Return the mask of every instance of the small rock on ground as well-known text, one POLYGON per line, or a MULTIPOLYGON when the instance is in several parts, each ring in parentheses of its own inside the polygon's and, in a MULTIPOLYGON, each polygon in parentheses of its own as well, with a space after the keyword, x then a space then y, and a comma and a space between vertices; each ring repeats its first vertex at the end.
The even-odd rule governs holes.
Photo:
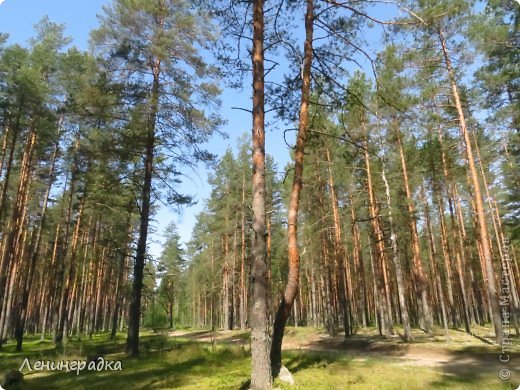
POLYGON ((292 375, 289 371, 285 366, 282 366, 279 373, 278 378, 281 381, 287 383, 291 385, 294 385, 294 379, 292 375))

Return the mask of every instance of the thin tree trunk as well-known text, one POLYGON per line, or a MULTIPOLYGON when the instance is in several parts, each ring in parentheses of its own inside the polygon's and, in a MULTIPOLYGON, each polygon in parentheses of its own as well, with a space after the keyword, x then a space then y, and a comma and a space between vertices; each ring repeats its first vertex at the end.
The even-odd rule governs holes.
MULTIPOLYGON (((434 238, 430 215, 430 209, 429 205, 428 200, 425 193, 424 186, 421 186, 421 195, 424 205, 424 209, 426 220, 426 224, 429 242, 431 257, 430 262, 432 266, 432 276, 436 285, 439 298, 438 298, 441 310, 442 323, 445 329, 446 335, 448 335, 448 322, 447 313, 445 305, 445 299, 441 276, 439 270, 437 266, 437 251, 434 238)), ((443 219, 443 215, 439 216, 443 219)))
POLYGON ((29 193, 28 191, 32 167, 32 162, 36 140, 36 132, 33 126, 30 131, 23 155, 20 176, 15 203, 13 207, 13 211, 10 224, 10 229, 4 249, 0 269, 0 304, 4 302, 5 296, 4 294, 7 289, 7 280, 6 276, 11 266, 11 263, 17 259, 17 254, 20 254, 23 243, 22 238, 25 224, 26 208, 29 193))
POLYGON ((455 251, 457 271, 459 279, 459 285, 461 290, 462 306, 462 312, 465 330, 468 334, 471 334, 470 324, 469 309, 465 279, 465 264, 464 241, 465 240, 464 223, 459 205, 457 200, 455 200, 455 205, 458 211, 457 213, 459 217, 457 225, 453 213, 450 209, 450 214, 452 221, 452 227, 454 239, 458 238, 458 247, 455 242, 455 251), (455 229, 453 228, 458 225, 460 229, 455 229))
MULTIPOLYGON (((4 221, 5 215, 5 210, 7 195, 7 191, 9 187, 10 180, 13 164, 17 141, 18 140, 21 115, 22 111, 22 106, 20 106, 17 116, 16 123, 13 129, 13 133, 10 146, 9 155, 5 169, 5 173, 3 181, 2 190, 0 197, 0 222, 4 221)), ((3 265, 0 266, 3 270, 3 265)), ((2 261, 3 264, 3 258, 2 261)))
POLYGON ((242 182, 242 196, 241 219, 241 254, 240 277, 240 329, 244 330, 246 326, 247 314, 246 289, 247 289, 245 281, 245 271, 246 251, 245 228, 246 223, 245 208, 245 175, 242 182))
POLYGON ((457 86, 455 75, 448 52, 445 39, 442 31, 439 27, 438 33, 443 52, 455 104, 458 115, 459 126, 464 143, 469 167, 469 171, 473 188, 478 225, 478 239, 481 246, 484 263, 483 273, 485 273, 487 281, 487 290, 488 298, 490 303, 497 344, 501 344, 503 338, 501 316, 495 281, 495 273, 492 260, 489 239, 489 235, 486 221, 478 175, 475 165, 471 142, 467 129, 465 117, 457 86))
POLYGON ((517 334, 520 333, 519 324, 520 300, 518 296, 518 292, 515 281, 513 269, 509 267, 509 254, 504 252, 504 247, 509 247, 503 244, 506 242, 503 232, 500 215, 496 201, 491 197, 488 184, 481 157, 476 135, 473 130, 473 137, 481 174, 488 204, 491 215, 492 224, 498 250, 502 266, 507 273, 510 280, 510 292, 512 300, 512 312, 513 322, 517 334))
POLYGON ((405 285, 402 268, 399 258, 397 239, 395 232, 392 211, 390 189, 385 172, 385 164, 382 160, 382 178, 385 185, 385 190, 387 202, 389 223, 390 225, 390 230, 392 249, 392 258, 394 265, 396 276, 399 304, 404 334, 403 335, 403 339, 407 342, 413 341, 411 330, 410 320, 408 310, 406 303, 405 289, 405 285))
POLYGON ((432 315, 428 300, 427 286, 421 259, 419 241, 416 220, 415 209, 409 183, 408 172, 401 139, 401 131, 396 126, 396 132, 400 156, 405 190, 407 200, 407 204, 409 227, 411 235, 412 251, 414 274, 416 281, 421 305, 422 321, 426 332, 431 334, 432 328, 432 315))
POLYGON ((360 276, 358 286, 361 284, 361 288, 362 300, 361 304, 362 308, 362 321, 363 327, 367 327, 370 318, 369 311, 369 306, 367 290, 366 285, 366 279, 365 270, 361 247, 360 236, 359 228, 357 224, 357 218, 354 205, 352 196, 350 194, 351 214, 351 228, 354 245, 353 249, 354 255, 354 263, 356 266, 356 271, 359 269, 360 276))
POLYGON ((43 229, 45 225, 47 206, 50 193, 54 180, 54 176, 57 157, 59 149, 59 140, 55 146, 49 176, 49 181, 42 202, 42 208, 40 212, 41 218, 38 225, 37 230, 34 234, 34 240, 29 252, 30 257, 27 275, 26 274, 20 305, 16 319, 15 328, 15 337, 17 342, 16 351, 21 351, 23 340, 23 334, 26 322, 27 314, 27 306, 30 292, 32 287, 35 268, 39 255, 40 248, 43 229))
POLYGON ((308 110, 310 94, 312 56, 313 52, 313 34, 314 0, 307 0, 307 6, 305 18, 305 25, 306 37, 304 47, 304 53, 302 73, 302 84, 298 131, 294 156, 294 173, 288 214, 288 244, 289 274, 286 288, 277 312, 273 328, 273 340, 271 350, 271 361, 273 376, 277 376, 281 368, 281 349, 285 326, 298 290, 299 280, 300 257, 297 239, 298 217, 304 165, 304 151, 307 138, 308 122, 308 110))
POLYGON ((131 221, 132 217, 132 205, 130 204, 129 210, 127 214, 126 227, 127 225, 127 242, 125 246, 125 252, 120 254, 121 258, 118 267, 118 273, 117 282, 115 290, 115 306, 112 321, 111 334, 110 338, 115 339, 117 334, 118 322, 119 318, 118 317, 120 313, 120 308, 124 306, 122 305, 125 280, 125 269, 127 258, 131 250, 130 245, 132 230, 132 225, 131 221))
MULTIPOLYGON (((446 273, 446 282, 448 295, 448 299, 453 327, 457 327, 459 322, 456 308, 454 302, 452 269, 450 258, 451 253, 445 219, 444 215, 445 211, 444 203, 440 189, 436 191, 439 217, 441 228, 441 242, 446 273)), ((441 156, 441 161, 443 169, 443 175, 447 188, 446 190, 451 221, 451 235, 453 238, 453 243, 455 249, 456 247, 455 237, 457 229, 456 225, 454 225, 453 212, 453 188, 454 184, 449 173, 444 148, 442 129, 440 127, 437 133, 440 146, 441 156)))
MULTIPOLYGON (((69 258, 68 274, 61 296, 59 320, 59 324, 55 338, 55 343, 60 343, 65 335, 64 332, 68 318, 68 309, 70 304, 69 299, 69 293, 72 285, 76 278, 76 270, 77 266, 76 264, 77 250, 83 213, 85 205, 86 189, 85 190, 81 199, 74 231, 72 237, 72 241, 70 249, 68 249, 64 255, 69 258)), ((88 188, 86 184, 85 188, 88 188)))
POLYGON ((1 177, 4 166, 7 149, 8 140, 10 131, 9 130, 9 124, 8 126, 7 121, 6 119, 6 124, 4 128, 2 147, 0 155, 1 155, 0 160, 0 177, 1 177))
POLYGON ((365 150, 364 155, 367 177, 367 189, 369 200, 369 211, 370 223, 372 234, 372 240, 375 253, 375 261, 373 260, 372 265, 374 277, 375 288, 374 293, 375 295, 379 321, 378 326, 380 330, 380 334, 385 337, 390 337, 392 332, 390 323, 388 302, 386 297, 386 293, 384 279, 384 255, 385 251, 384 242, 384 236, 381 228, 379 216, 379 210, 373 186, 369 155, 368 152, 368 140, 365 140, 365 150))
POLYGON ((496 214, 496 219, 498 223, 498 229, 500 236, 499 246, 503 247, 501 251, 501 261, 503 269, 506 270, 509 275, 510 283, 510 293, 512 298, 513 316, 513 324, 515 328, 517 336, 520 334, 520 307, 519 286, 515 275, 519 276, 516 261, 514 246, 509 239, 504 236, 502 225, 499 212, 498 205, 495 198, 493 198, 493 210, 496 214))
POLYGON ((77 334, 81 333, 83 330, 83 321, 85 309, 86 292, 87 280, 87 266, 89 263, 88 257, 89 253, 88 244, 90 242, 89 238, 90 234, 90 230, 84 232, 84 242, 86 243, 84 253, 82 264, 82 269, 80 278, 80 282, 79 291, 80 291, 76 309, 72 321, 72 326, 77 334))
POLYGON ((347 284, 348 280, 348 276, 347 272, 348 268, 348 260, 346 257, 347 253, 341 239, 341 225, 339 211, 338 201, 335 188, 334 178, 332 172, 332 163, 329 148, 325 150, 328 170, 328 179, 330 190, 331 205, 333 210, 334 230, 334 243, 336 262, 336 267, 339 278, 338 282, 339 298, 342 310, 343 324, 345 336, 346 338, 350 333, 350 311, 348 306, 349 294, 347 284))

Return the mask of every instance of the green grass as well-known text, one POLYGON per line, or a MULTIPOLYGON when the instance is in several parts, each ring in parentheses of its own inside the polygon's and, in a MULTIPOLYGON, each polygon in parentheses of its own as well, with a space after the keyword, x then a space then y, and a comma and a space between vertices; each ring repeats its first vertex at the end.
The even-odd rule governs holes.
POLYGON ((350 357, 343 354, 325 353, 314 353, 292 353, 286 354, 286 365, 293 374, 296 385, 291 387, 280 383, 282 389, 375 389, 395 390, 436 389, 515 389, 511 385, 502 383, 496 375, 491 374, 461 373, 453 374, 433 368, 426 367, 408 366, 398 359, 390 358, 356 357, 350 357))
MULTIPOLYGON (((126 357, 124 351, 126 334, 118 334, 117 340, 110 340, 106 334, 95 335, 90 339, 86 338, 69 340, 62 348, 56 349, 50 341, 32 337, 26 338, 23 352, 15 352, 13 343, 7 343, 0 351, 0 376, 12 369, 19 369, 26 356, 33 363, 37 360, 48 360, 85 359, 89 356, 103 356, 108 360, 121 360, 123 369, 119 371, 83 371, 77 376, 75 372, 53 371, 25 371, 25 383, 22 389, 105 389, 112 390, 135 389, 232 389, 247 388, 251 363, 247 332, 235 331, 226 333, 220 332, 215 344, 198 339, 199 333, 187 334, 180 337, 170 337, 165 333, 142 332, 141 337, 141 355, 137 358, 126 357)), ((296 350, 284 351, 284 363, 293 374, 296 384, 292 387, 276 380, 275 386, 284 389, 435 389, 516 389, 516 386, 501 382, 494 368, 464 366, 456 363, 462 354, 483 354, 496 351, 496 346, 491 347, 455 331, 448 347, 441 336, 434 335, 430 340, 420 339, 417 344, 427 348, 445 348, 451 359, 446 365, 432 366, 413 364, 392 354, 366 354, 356 349, 344 349, 321 351, 296 350)), ((288 328, 286 338, 295 342, 301 342, 310 337, 324 335, 312 328, 288 328)), ((383 346, 387 344, 392 348, 402 342, 398 338, 391 341, 378 339, 371 331, 362 331, 351 340, 370 340, 383 346)))
POLYGON ((7 343, 0 352, 0 371, 1 375, 12 369, 19 369, 27 356, 34 366, 35 360, 50 360, 55 361, 64 360, 85 359, 89 356, 103 356, 108 360, 121 360, 123 369, 119 371, 104 371, 100 372, 84 370, 78 375, 74 372, 24 370, 25 385, 21 389, 112 389, 117 390, 125 388, 138 389, 182 388, 186 389, 223 388, 238 388, 248 379, 250 366, 249 352, 240 347, 217 345, 213 348, 211 344, 195 342, 185 338, 172 338, 162 334, 155 335, 144 333, 141 337, 141 353, 138 359, 126 357, 124 353, 124 334, 115 341, 110 341, 106 335, 95 335, 92 340, 71 340, 58 352, 51 343, 28 339, 24 344, 24 351, 19 353, 14 352, 14 344, 7 343))

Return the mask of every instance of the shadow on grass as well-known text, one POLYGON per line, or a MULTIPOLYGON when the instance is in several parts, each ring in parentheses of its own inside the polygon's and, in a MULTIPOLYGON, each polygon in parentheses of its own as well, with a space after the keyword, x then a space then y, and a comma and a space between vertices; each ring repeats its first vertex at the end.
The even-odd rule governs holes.
POLYGON ((431 383, 432 388, 442 387, 456 388, 466 385, 474 385, 474 388, 516 389, 520 382, 520 365, 517 363, 520 359, 520 354, 516 353, 508 353, 509 361, 504 363, 499 360, 501 353, 501 348, 497 346, 495 351, 490 351, 489 347, 483 346, 470 346, 454 351, 450 351, 448 360, 438 366, 442 373, 442 378, 431 383), (510 375, 510 379, 504 380, 499 377, 502 370, 506 370, 510 375))
POLYGON ((245 380, 239 388, 239 390, 247 390, 249 389, 251 384, 251 380, 250 379, 246 379, 248 380, 245 380))
POLYGON ((468 335, 473 337, 482 342, 489 345, 495 345, 494 342, 486 338, 482 337, 478 335, 474 332, 468 333, 464 330, 457 328, 452 328, 453 331, 463 333, 464 335, 468 335))
MULTIPOLYGON (((150 388, 155 378, 160 378, 168 374, 169 375, 173 368, 166 364, 157 364, 157 367, 143 369, 123 362, 123 370, 111 372, 82 372, 78 375, 74 372, 65 373, 61 372, 51 373, 45 376, 34 377, 28 374, 25 379, 26 383, 23 389, 61 389, 95 389, 126 388, 139 389, 150 388)), ((201 362, 196 361, 197 364, 201 362)))
POLYGON ((334 338, 322 337, 307 344, 303 354, 301 350, 289 350, 285 355, 284 363, 293 374, 307 369, 320 368, 327 368, 337 362, 344 368, 355 362, 367 366, 373 358, 384 359, 396 367, 415 367, 428 369, 438 373, 437 377, 430 382, 428 388, 463 388, 516 389, 520 381, 520 367, 517 363, 520 359, 520 353, 508 352, 509 361, 506 365, 498 360, 502 349, 498 346, 492 346, 489 341, 479 336, 471 335, 483 344, 466 346, 458 345, 457 349, 443 348, 435 348, 435 345, 446 343, 435 335, 417 335, 415 343, 405 343, 399 337, 385 338, 372 335, 355 334, 346 339, 338 337, 334 338), (506 368, 511 374, 511 379, 503 382, 499 377, 499 372, 506 368))
POLYGON ((349 361, 345 359, 345 355, 338 352, 307 352, 305 353, 290 351, 287 358, 285 360, 285 365, 292 374, 312 367, 315 368, 325 368, 331 364, 340 361, 346 365, 349 361))
MULTIPOLYGON (((177 388, 183 386, 205 389, 210 388, 239 388, 248 377, 250 367, 248 355, 241 347, 222 347, 211 349, 205 343, 179 342, 171 339, 166 342, 159 336, 144 336, 142 342, 140 355, 136 358, 129 358, 124 355, 124 343, 119 344, 119 348, 102 346, 89 346, 89 351, 100 356, 105 356, 106 360, 122 360, 122 371, 93 371, 83 370, 77 376, 75 372, 55 371, 49 372, 33 371, 28 373, 25 369, 25 385, 20 388, 27 389, 112 389, 117 390, 125 388, 142 389, 177 388), (103 351, 116 352, 106 356, 103 351)), ((57 356, 55 360, 68 359, 63 356, 57 356)), ((45 356, 42 360, 54 359, 49 356, 45 356)), ((85 359, 82 357, 74 359, 85 359)))
POLYGON ((471 335, 484 343, 488 344, 489 345, 493 345, 495 344, 491 341, 477 335, 473 333, 471 333, 471 335))
POLYGON ((102 372, 92 371, 83 371, 78 375, 74 372, 52 372, 44 376, 34 376, 31 374, 25 376, 26 384, 23 388, 32 389, 68 388, 81 389, 86 388, 90 389, 131 388, 153 388, 155 382, 167 379, 169 385, 175 386, 184 384, 183 376, 174 374, 185 373, 195 366, 206 364, 205 358, 194 358, 175 364, 169 364, 165 362, 157 361, 150 362, 151 358, 144 360, 135 359, 135 361, 123 360, 123 371, 106 371, 102 372))
MULTIPOLYGON (((498 362, 500 348, 487 345, 458 345, 458 349, 437 348, 438 339, 420 335, 419 342, 412 344, 403 342, 399 337, 384 339, 372 333, 359 333, 346 339, 342 337, 331 338, 322 332, 304 329, 297 331, 290 329, 288 340, 304 342, 294 344, 296 349, 283 351, 284 362, 301 388, 346 388, 340 386, 361 386, 398 389, 400 385, 410 388, 430 388, 495 389, 506 388, 497 376, 501 368, 511 369, 513 381, 520 384, 520 376, 512 367, 498 362), (410 375, 416 375, 420 378, 410 383, 410 375)), ((242 343, 248 343, 249 332, 236 331, 219 333, 214 346, 207 339, 209 331, 198 331, 186 335, 169 337, 163 334, 141 334, 141 355, 137 358, 127 358, 124 353, 125 347, 124 336, 111 342, 107 335, 97 335, 91 339, 73 340, 64 346, 63 355, 57 352, 51 342, 39 343, 37 339, 28 341, 25 352, 14 354, 14 345, 7 345, 0 352, 0 376, 4 368, 18 369, 25 355, 32 360, 84 359, 89 355, 103 356, 108 360, 122 360, 123 371, 83 371, 78 375, 74 372, 48 372, 34 371, 25 375, 26 389, 107 389, 111 390, 130 389, 186 388, 193 389, 247 389, 251 366, 249 353, 242 343)), ((520 355, 510 353, 510 362, 520 361, 520 355)))
POLYGON ((202 330, 175 336, 177 335, 172 336, 181 340, 188 340, 195 341, 201 343, 211 343, 213 339, 215 343, 220 344, 227 344, 244 345, 249 344, 250 338, 250 331, 233 330, 228 332, 220 331, 213 332, 209 330, 202 330))
POLYGON ((373 353, 393 357, 397 357, 405 355, 408 351, 410 344, 401 341, 401 340, 398 336, 392 339, 386 339, 379 336, 371 337, 360 335, 353 335, 348 338, 324 338, 310 342, 308 344, 306 349, 320 351, 342 351, 354 353, 356 355, 366 353, 373 353))

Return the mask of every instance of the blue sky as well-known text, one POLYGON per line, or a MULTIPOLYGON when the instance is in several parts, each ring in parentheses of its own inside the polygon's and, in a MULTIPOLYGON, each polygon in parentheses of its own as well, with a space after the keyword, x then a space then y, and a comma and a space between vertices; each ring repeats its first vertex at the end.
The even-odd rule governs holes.
MULTIPOLYGON (((66 24, 66 34, 73 38, 72 44, 82 49, 87 49, 90 30, 96 28, 98 24, 96 15, 102 12, 102 6, 111 3, 107 0, 4 0, 0 5, 0 32, 8 33, 10 37, 8 43, 17 43, 24 44, 33 36, 33 26, 46 15, 54 22, 66 24)), ((201 168, 196 173, 186 169, 185 174, 190 178, 184 180, 181 191, 194 195, 199 203, 178 213, 176 210, 161 207, 152 224, 154 233, 149 238, 150 253, 156 257, 161 253, 162 232, 171 220, 177 224, 183 242, 189 240, 194 223, 196 214, 202 210, 205 199, 210 193, 205 169, 201 168)), ((223 129, 230 137, 226 139, 214 137, 207 147, 211 152, 221 154, 230 146, 235 149, 237 140, 242 134, 251 132, 251 116, 244 111, 235 110, 231 107, 241 107, 250 108, 250 89, 246 87, 243 92, 227 89, 223 90, 221 114, 228 122, 223 129)), ((289 158, 289 151, 283 139, 282 131, 273 128, 268 130, 266 138, 266 152, 273 155, 280 169, 285 166, 289 158)))

